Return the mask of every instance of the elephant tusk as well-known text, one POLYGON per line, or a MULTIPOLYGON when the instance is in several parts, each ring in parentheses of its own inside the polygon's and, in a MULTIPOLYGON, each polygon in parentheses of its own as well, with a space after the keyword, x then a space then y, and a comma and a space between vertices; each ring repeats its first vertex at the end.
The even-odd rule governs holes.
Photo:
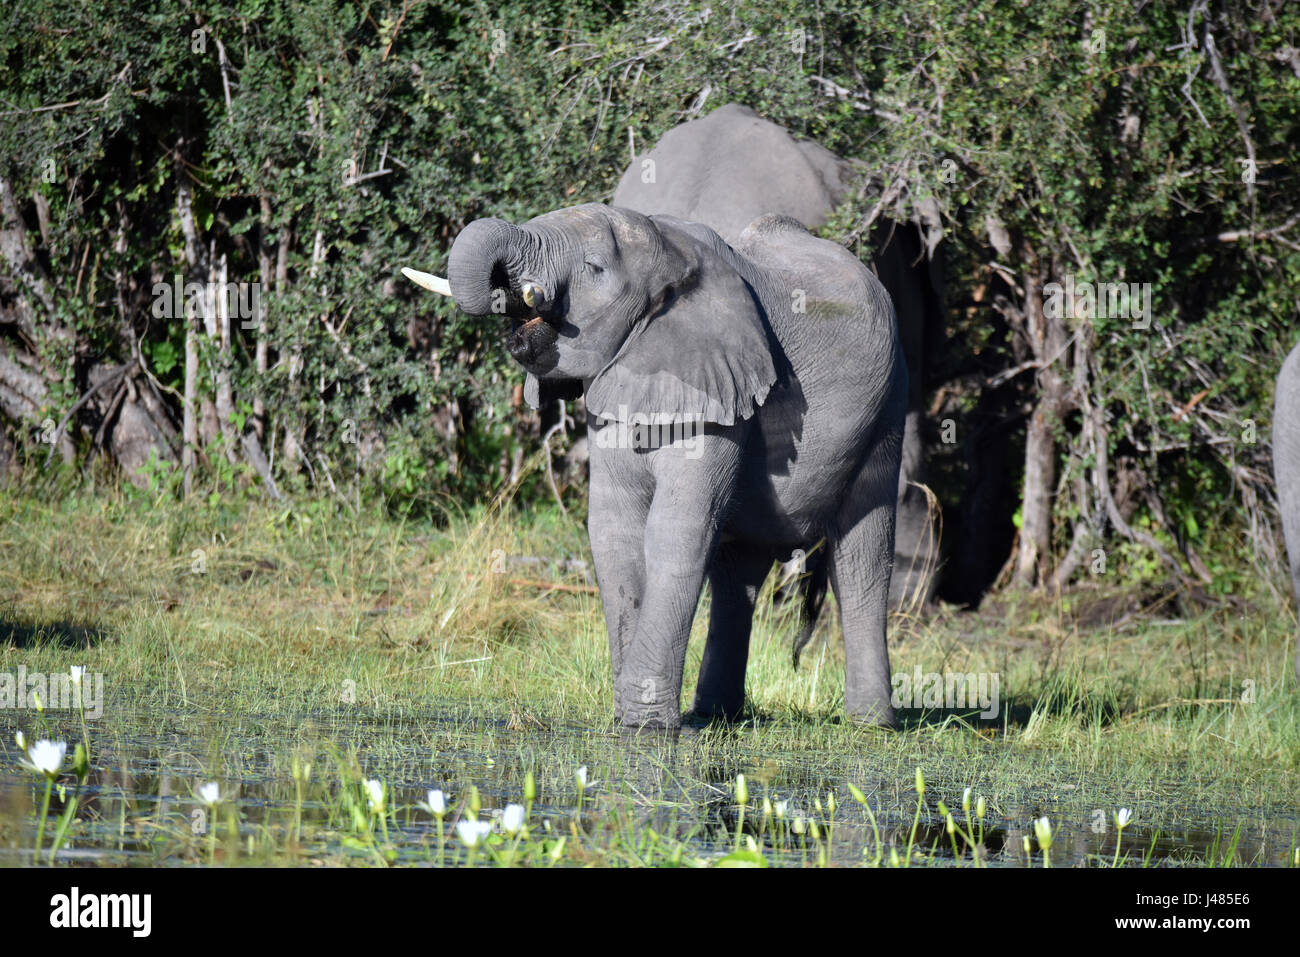
POLYGON ((421 287, 444 296, 452 296, 451 288, 447 280, 438 276, 402 266, 401 272, 409 279, 421 287))

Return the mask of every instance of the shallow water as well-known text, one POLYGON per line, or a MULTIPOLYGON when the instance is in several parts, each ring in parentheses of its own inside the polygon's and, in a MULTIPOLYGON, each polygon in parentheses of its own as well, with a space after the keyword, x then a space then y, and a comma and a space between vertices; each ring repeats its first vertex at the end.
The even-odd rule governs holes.
MULTIPOLYGON (((221 706, 148 710, 119 699, 90 728, 92 765, 67 842, 55 859, 73 866, 206 863, 333 864, 392 862, 418 865, 467 862, 451 830, 471 784, 479 790, 482 819, 496 819, 508 804, 521 802, 526 771, 535 773, 539 792, 529 819, 532 837, 568 835, 569 851, 559 863, 701 862, 722 858, 751 839, 769 863, 853 865, 891 856, 942 866, 973 860, 961 838, 956 856, 936 803, 945 800, 963 828, 962 785, 988 795, 990 811, 982 827, 981 864, 1025 865, 1027 835, 1033 865, 1043 863, 1031 822, 1043 813, 1051 816, 1053 866, 1101 866, 1114 860, 1117 836, 1109 814, 1047 783, 1008 792, 978 782, 932 781, 919 817, 912 777, 863 755, 757 749, 746 735, 687 728, 677 740, 633 737, 510 714, 485 715, 472 703, 447 703, 430 711, 375 714, 353 708, 231 715, 221 706), (358 828, 351 816, 362 777, 382 780, 389 789, 386 838, 378 827, 358 828), (432 815, 417 807, 431 787, 446 791, 449 809, 442 841, 432 815), (218 781, 225 801, 214 813, 205 812, 195 795, 200 784, 218 781), (732 792, 738 772, 748 777, 749 804, 742 815, 732 792), (864 792, 876 818, 876 829, 847 789, 850 781, 864 792), (294 755, 313 768, 301 790, 293 777, 294 755), (786 802, 782 820, 763 816, 763 799, 786 802), (580 811, 575 769, 590 769, 580 811)), ((1177 806, 1177 769, 1170 769, 1169 801, 1154 794, 1135 804, 1136 821, 1123 831, 1122 851, 1129 866, 1204 863, 1285 866, 1292 860, 1300 824, 1294 811, 1177 806)), ((82 736, 76 715, 0 712, 0 866, 31 863, 43 784, 19 765, 13 732, 74 742, 82 736)), ((46 848, 64 804, 55 793, 46 830, 46 848)))

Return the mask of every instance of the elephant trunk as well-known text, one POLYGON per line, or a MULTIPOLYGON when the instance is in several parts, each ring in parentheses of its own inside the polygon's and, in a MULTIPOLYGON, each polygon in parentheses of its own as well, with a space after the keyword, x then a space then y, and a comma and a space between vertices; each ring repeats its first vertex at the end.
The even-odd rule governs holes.
POLYGON ((502 312, 519 298, 519 282, 535 264, 537 258, 536 239, 521 228, 494 218, 473 221, 461 231, 454 242, 449 256, 448 279, 453 297, 464 312, 473 315, 485 315, 492 312, 502 312), (493 295, 498 288, 507 297, 494 304, 493 295))

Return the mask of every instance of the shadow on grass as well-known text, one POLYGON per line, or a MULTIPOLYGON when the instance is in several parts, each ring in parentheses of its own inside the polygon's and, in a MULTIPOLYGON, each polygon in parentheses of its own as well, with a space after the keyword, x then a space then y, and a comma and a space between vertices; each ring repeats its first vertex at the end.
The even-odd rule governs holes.
POLYGON ((52 645, 63 648, 90 648, 110 637, 103 629, 96 626, 89 627, 65 621, 36 624, 0 619, 0 643, 23 649, 52 645))
POLYGON ((1005 729, 1022 729, 1028 727, 1036 714, 1040 721, 1047 717, 1059 717, 1085 718, 1088 724, 1110 726, 1122 717, 1124 713, 1112 698, 1091 700, 1067 694, 1049 694, 1040 696, 1009 697, 1001 700, 997 714, 991 717, 984 717, 978 708, 963 709, 921 708, 899 709, 897 713, 899 731, 957 723, 978 732, 1000 732, 1005 729))

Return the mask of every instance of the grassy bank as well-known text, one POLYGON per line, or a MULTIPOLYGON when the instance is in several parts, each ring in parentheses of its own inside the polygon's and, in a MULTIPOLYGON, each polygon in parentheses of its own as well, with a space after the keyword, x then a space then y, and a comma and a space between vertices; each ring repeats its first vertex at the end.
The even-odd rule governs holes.
MULTIPOLYGON (((751 719, 731 727, 688 727, 676 742, 614 733, 608 654, 581 521, 557 513, 487 510, 416 523, 314 500, 296 505, 179 505, 169 500, 69 495, 54 501, 11 495, 0 504, 0 673, 59 673, 76 664, 103 676, 103 716, 86 722, 90 761, 83 786, 66 769, 53 796, 43 847, 48 856, 57 816, 75 799, 55 860, 100 862, 417 863, 433 862, 636 863, 1046 863, 1033 821, 1051 821, 1051 864, 1107 865, 1116 861, 1115 811, 1132 810, 1117 856, 1122 863, 1295 864, 1299 837, 1300 698, 1291 671, 1295 615, 1267 590, 1193 615, 1158 600, 1134 611, 1119 580, 1057 601, 1003 594, 983 612, 896 616, 891 634, 894 670, 996 675, 999 713, 984 720, 964 709, 912 707, 897 733, 860 728, 841 722, 843 670, 837 627, 827 615, 797 671, 789 663, 794 613, 763 597, 750 657, 751 719), (485 846, 465 848, 454 826, 472 817, 497 825, 485 846), (511 835, 501 812, 512 802, 527 806, 527 825, 511 835), (197 792, 206 781, 220 784, 220 802, 208 809, 197 792), (427 807, 430 788, 445 792, 443 824, 427 807), (386 788, 378 804, 366 794, 367 779, 386 788), (949 834, 940 802, 953 812, 958 831, 949 834), (961 808, 969 786, 971 824, 961 808)), ((0 854, 8 864, 31 860, 44 786, 20 766, 13 732, 78 742, 84 735, 77 710, 0 709, 0 854)), ((687 663, 687 706, 702 646, 704 614, 699 616, 687 663)))

